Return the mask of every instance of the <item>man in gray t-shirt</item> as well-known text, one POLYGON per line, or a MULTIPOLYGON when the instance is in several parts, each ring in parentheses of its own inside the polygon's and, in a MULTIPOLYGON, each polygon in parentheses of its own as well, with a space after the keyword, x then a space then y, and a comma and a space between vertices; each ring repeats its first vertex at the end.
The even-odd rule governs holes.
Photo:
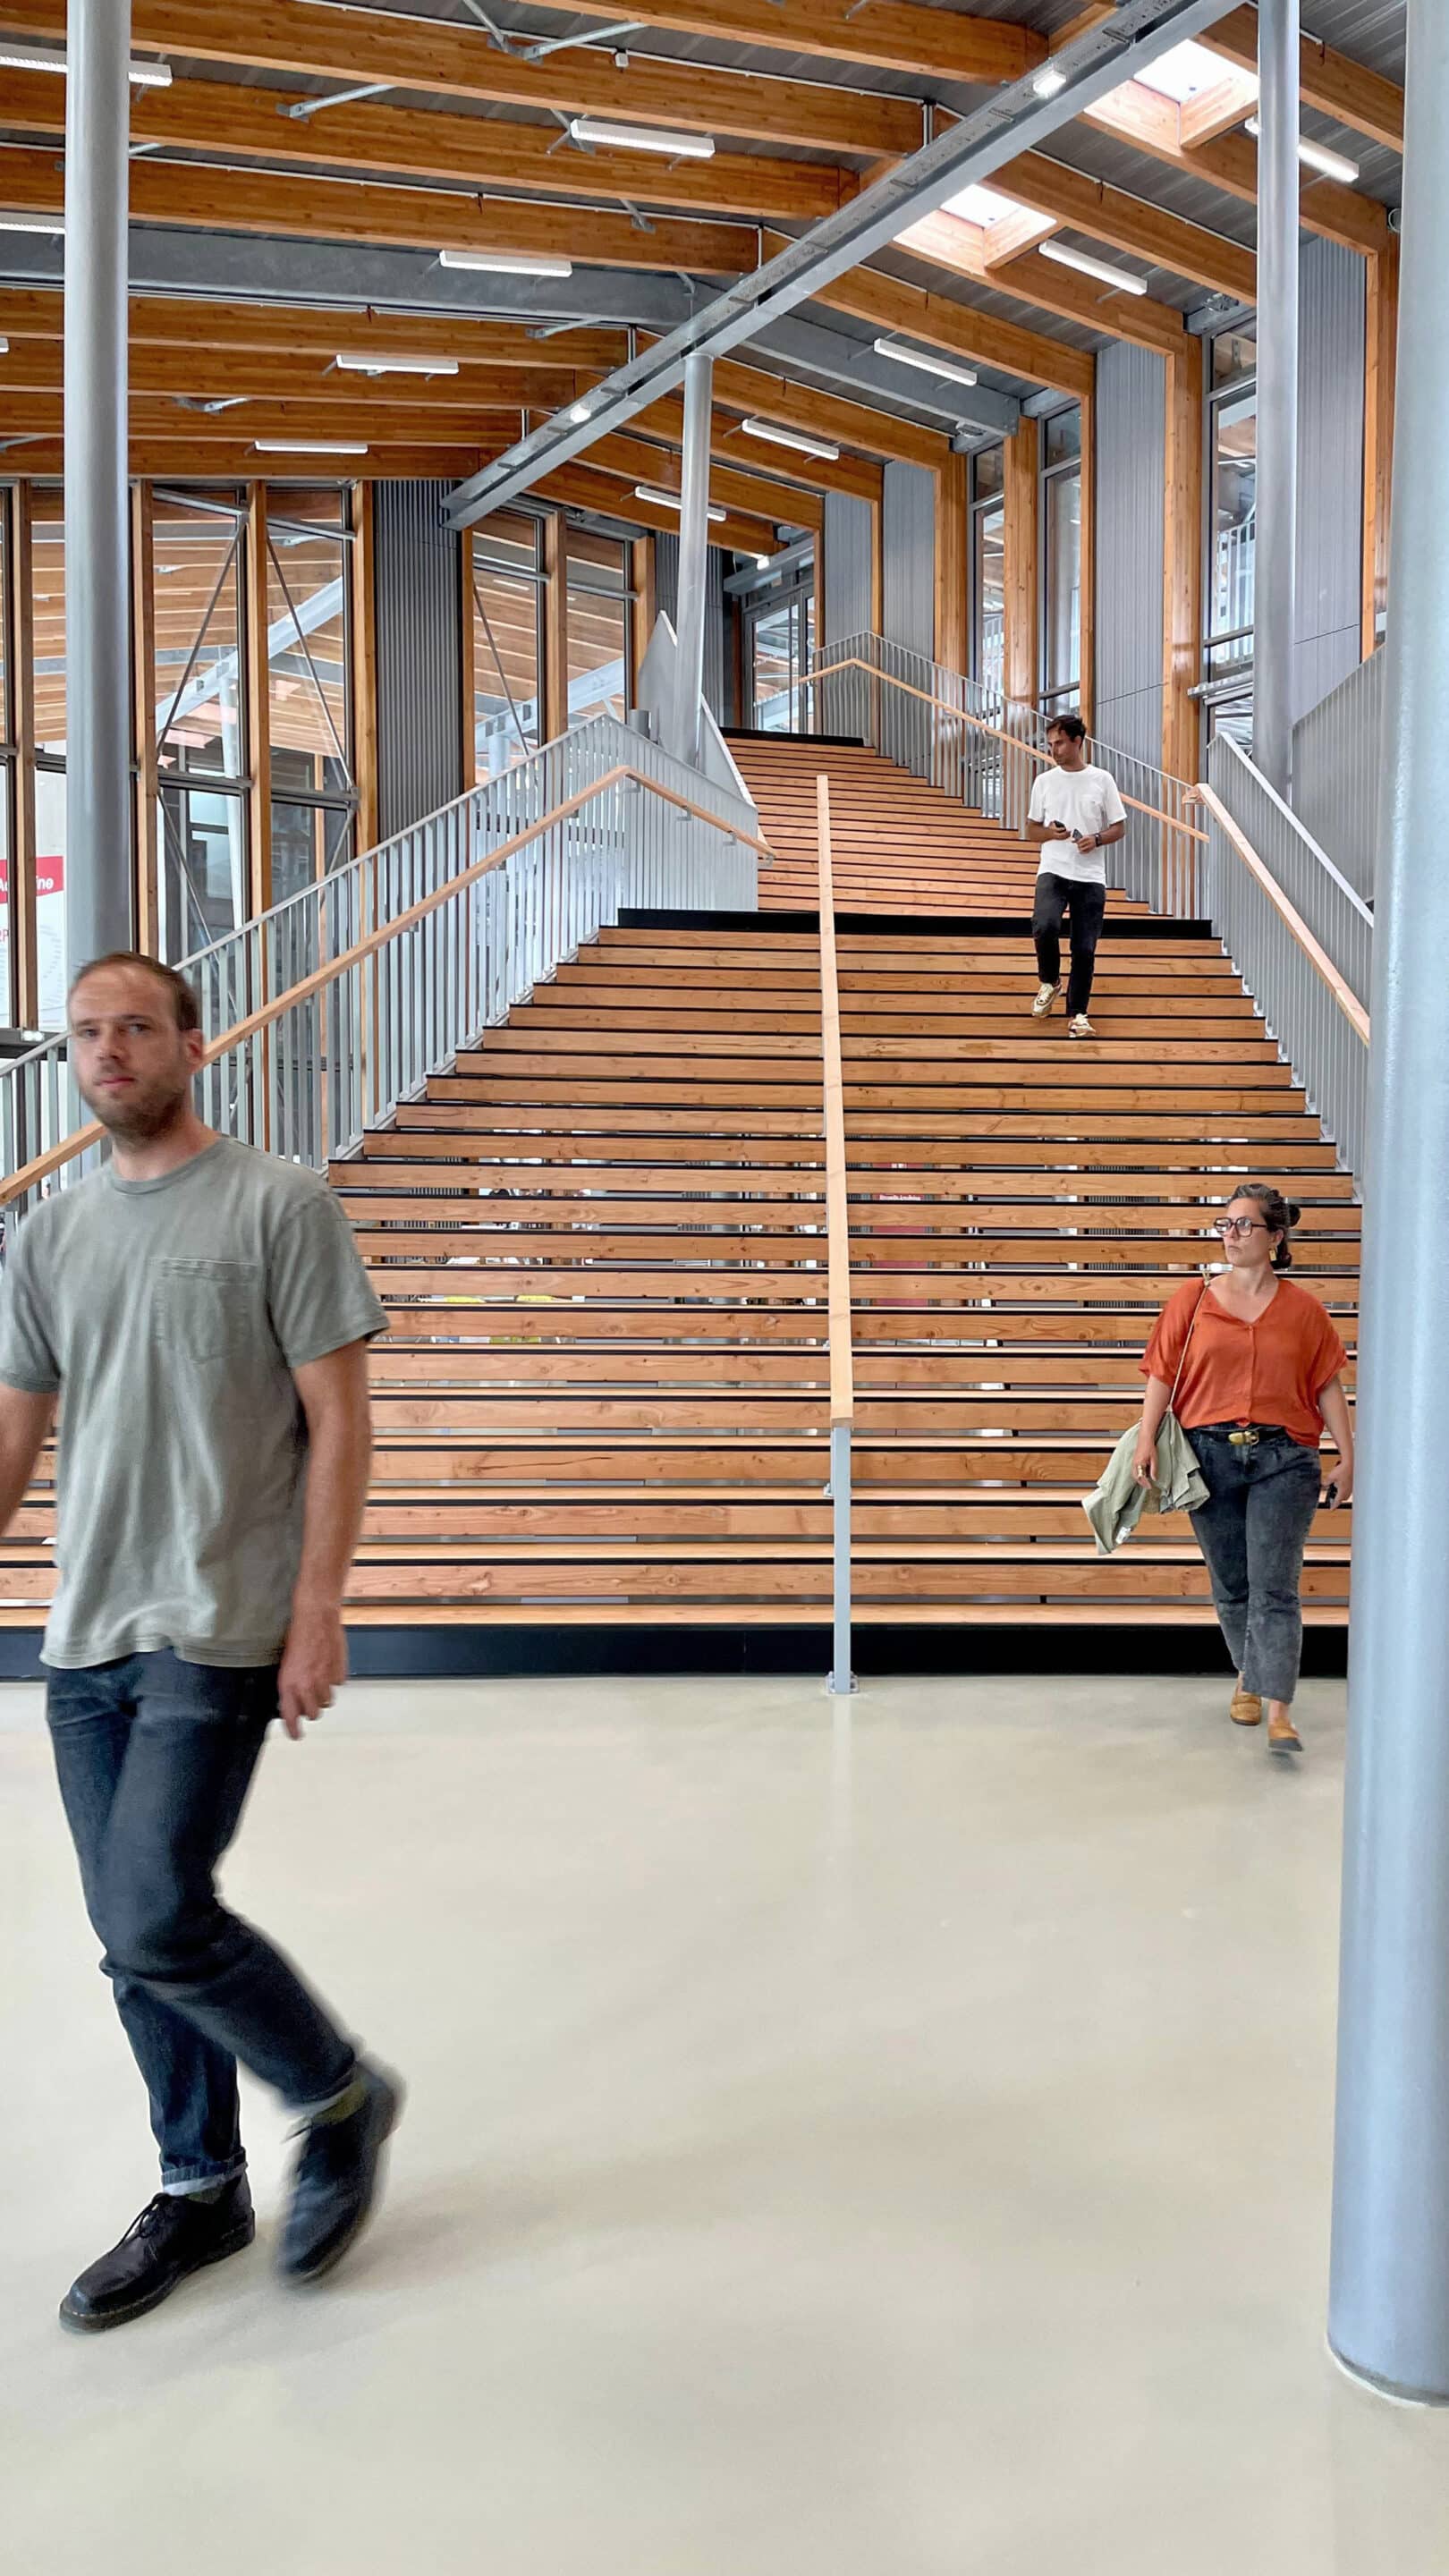
POLYGON ((58 1592, 45 1638, 49 1728, 87 1905, 124 2028, 149 2091, 163 2187, 118 2245, 82 2273, 61 2305, 63 2322, 93 2332, 147 2312, 191 2272, 251 2243, 254 2225, 238 2122, 237 2061, 277 2089, 306 2127, 280 2255, 285 2274, 312 2280, 338 2262, 368 2216, 401 2088, 357 2051, 280 1953, 220 1904, 214 1872, 235 1831, 269 1722, 278 1715, 293 1738, 324 1710, 347 1669, 341 1603, 364 1509, 370 1459, 367 1342, 387 1326, 338 1206, 320 1177, 211 1132, 194 1113, 190 1084, 204 1054, 194 997, 181 976, 128 954, 86 968, 70 996, 71 1063, 83 1096, 112 1139, 107 1166, 34 1210, 12 1239, 0 1301, 0 1530, 19 1508, 58 1410, 58 1592))

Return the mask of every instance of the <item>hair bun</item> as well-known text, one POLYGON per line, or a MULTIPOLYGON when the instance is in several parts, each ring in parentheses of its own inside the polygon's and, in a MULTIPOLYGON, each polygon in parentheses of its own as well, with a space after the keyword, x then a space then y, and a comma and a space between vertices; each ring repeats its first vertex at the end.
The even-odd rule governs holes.
POLYGON ((1290 1201, 1285 1201, 1285 1209, 1288 1224, 1290 1228, 1296 1227, 1301 1221, 1302 1211, 1299 1205, 1290 1201))

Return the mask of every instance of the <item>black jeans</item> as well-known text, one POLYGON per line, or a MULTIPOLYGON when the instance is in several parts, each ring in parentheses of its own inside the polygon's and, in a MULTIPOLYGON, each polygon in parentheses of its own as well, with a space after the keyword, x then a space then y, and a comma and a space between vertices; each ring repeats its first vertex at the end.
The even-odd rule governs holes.
POLYGON ((85 1901, 128 2040, 148 2089, 164 2184, 169 2189, 203 2188, 242 2171, 236 2061, 275 2088, 301 2117, 344 2092, 356 2067, 356 2053, 284 1957, 217 1898, 214 1869, 234 1836, 277 1698, 275 1666, 241 1670, 191 1664, 164 1650, 49 1676, 47 1713, 64 1807, 79 1861, 85 1901))
POLYGON ((1066 1005, 1069 1017, 1087 1013, 1092 987, 1096 952, 1105 914, 1106 886, 1081 883, 1047 871, 1037 876, 1033 918, 1033 933, 1041 982, 1056 985, 1060 975, 1062 926, 1066 912, 1070 909, 1070 974, 1066 1005))
POLYGON ((1210 1574, 1214 1603, 1226 1644, 1247 1691, 1288 1704, 1293 1700, 1299 1675, 1302 1639, 1300 1588, 1303 1557, 1321 1493, 1319 1453, 1292 1440, 1284 1430, 1264 1431, 1255 1447, 1234 1447, 1227 1436, 1233 1424, 1195 1429, 1187 1435, 1211 1499, 1191 1517, 1210 1574))

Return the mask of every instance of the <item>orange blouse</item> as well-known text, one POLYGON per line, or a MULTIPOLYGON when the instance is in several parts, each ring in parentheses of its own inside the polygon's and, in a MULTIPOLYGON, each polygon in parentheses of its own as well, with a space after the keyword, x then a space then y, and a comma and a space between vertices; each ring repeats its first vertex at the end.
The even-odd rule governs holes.
POLYGON ((1195 1279, 1184 1284, 1169 1301, 1158 1322, 1141 1365, 1143 1374, 1173 1385, 1201 1294, 1203 1298, 1173 1409, 1184 1431, 1222 1422, 1281 1425, 1300 1445, 1317 1448, 1323 1428, 1320 1393, 1346 1364, 1347 1355, 1339 1335, 1319 1299, 1289 1279, 1281 1276, 1273 1300, 1253 1324, 1232 1314, 1195 1279))

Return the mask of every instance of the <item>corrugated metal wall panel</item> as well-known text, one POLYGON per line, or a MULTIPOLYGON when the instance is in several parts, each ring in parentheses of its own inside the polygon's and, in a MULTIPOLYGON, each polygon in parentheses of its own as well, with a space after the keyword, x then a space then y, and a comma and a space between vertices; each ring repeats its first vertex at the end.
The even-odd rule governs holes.
POLYGON ((1157 765, 1162 757, 1162 635, 1166 361, 1155 352, 1112 341, 1099 354, 1097 363, 1096 454, 1096 670, 1095 730, 1103 743, 1157 765))
POLYGON ((1321 237, 1304 239, 1300 265, 1300 398, 1296 634, 1293 702, 1298 715, 1309 710, 1359 664, 1361 653, 1363 413, 1365 346, 1365 267, 1359 255, 1321 237))
POLYGON ((452 487, 445 481, 379 481, 374 488, 374 571, 377 677, 377 752, 379 831, 385 839, 462 794, 462 563, 460 539, 442 524, 441 507, 452 487))
POLYGON ((1360 665, 1294 727, 1293 804, 1309 832, 1361 896, 1374 900, 1382 761, 1385 655, 1381 649, 1360 665))
POLYGON ((656 600, 659 613, 666 615, 677 634, 678 620, 679 555, 679 537, 675 534, 660 531, 654 538, 656 574, 656 600))
POLYGON ((822 642, 828 644, 872 629, 872 592, 871 569, 872 513, 870 502, 848 495, 828 491, 825 496, 823 542, 824 630, 822 642))
POLYGON ((926 469, 890 461, 884 468, 883 527, 883 628, 886 638, 930 657, 934 655, 934 581, 935 499, 933 475, 926 469))

